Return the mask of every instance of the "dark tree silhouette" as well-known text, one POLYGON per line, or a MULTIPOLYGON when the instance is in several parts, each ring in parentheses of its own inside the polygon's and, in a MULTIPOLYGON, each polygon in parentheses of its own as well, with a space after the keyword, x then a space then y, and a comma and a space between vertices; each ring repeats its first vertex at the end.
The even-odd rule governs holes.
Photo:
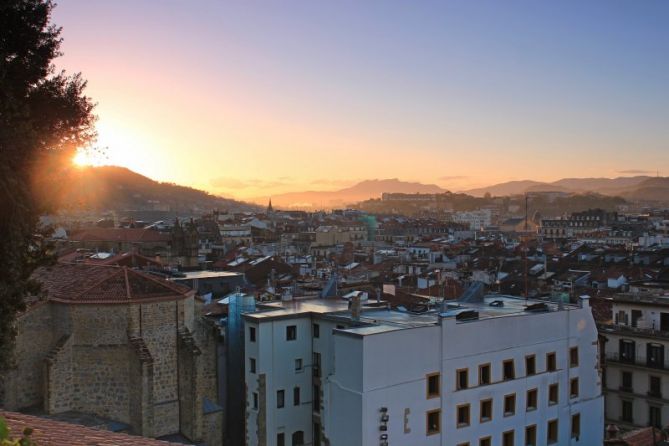
POLYGON ((24 307, 24 296, 39 292, 39 287, 30 280, 31 272, 45 260, 45 247, 39 236, 38 217, 48 203, 40 200, 34 187, 41 177, 52 174, 54 168, 71 159, 76 148, 91 142, 95 138, 93 104, 83 93, 86 84, 79 74, 69 76, 54 69, 53 60, 60 55, 61 29, 50 23, 54 3, 49 0, 1 0, 0 5, 0 369, 8 366, 15 333, 15 318, 24 307))

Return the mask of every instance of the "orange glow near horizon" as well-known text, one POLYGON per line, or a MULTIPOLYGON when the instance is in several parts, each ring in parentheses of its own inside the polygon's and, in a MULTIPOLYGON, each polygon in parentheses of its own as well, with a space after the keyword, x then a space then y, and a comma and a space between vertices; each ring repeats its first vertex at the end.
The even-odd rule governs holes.
MULTIPOLYGON (((553 181, 571 177, 612 177, 669 172, 669 153, 666 149, 666 101, 658 100, 666 77, 661 69, 647 70, 657 78, 631 85, 626 94, 620 86, 638 74, 640 51, 612 52, 608 63, 592 64, 584 45, 599 57, 611 39, 576 39, 558 19, 558 4, 543 4, 549 39, 543 42, 548 48, 560 41, 557 51, 519 51, 537 47, 535 21, 515 23, 527 32, 519 32, 502 20, 491 28, 491 15, 483 13, 475 3, 460 5, 473 26, 460 27, 460 15, 425 4, 378 8, 363 2, 354 7, 294 5, 303 15, 285 7, 263 7, 206 0, 196 9, 183 2, 172 2, 156 9, 151 2, 91 2, 70 0, 54 9, 54 22, 63 28, 63 54, 55 63, 69 73, 81 72, 88 81, 87 93, 96 103, 98 139, 93 148, 78 152, 72 162, 78 166, 119 165, 155 180, 195 187, 218 195, 265 203, 269 197, 288 192, 338 190, 366 179, 401 179, 461 191, 513 180, 553 181), (362 27, 364 16, 371 21, 362 27)), ((652 47, 666 31, 660 23, 638 30, 652 47)), ((649 52, 648 67, 667 62, 649 52)), ((622 26, 631 24, 628 11, 620 16, 622 26)), ((503 17, 509 12, 508 6, 496 6, 503 17)), ((563 7, 564 18, 574 15, 570 7, 563 7)), ((580 31, 590 34, 589 24, 580 31)))

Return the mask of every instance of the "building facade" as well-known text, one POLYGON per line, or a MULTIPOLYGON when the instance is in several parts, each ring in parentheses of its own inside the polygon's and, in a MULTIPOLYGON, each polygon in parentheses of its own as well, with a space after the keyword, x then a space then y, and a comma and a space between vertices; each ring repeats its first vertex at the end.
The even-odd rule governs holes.
POLYGON ((2 399, 0 405, 9 410, 29 410, 47 414, 79 413, 99 417, 121 423, 129 433, 150 437, 181 435, 192 441, 220 446, 222 439, 222 409, 217 404, 216 333, 196 316, 199 304, 190 289, 145 273, 123 267, 76 264, 58 264, 37 270, 34 277, 42 284, 46 299, 28 301, 28 309, 18 317, 14 368, 10 369, 0 381, 2 399))
POLYGON ((370 446, 395 444, 426 445, 595 445, 603 443, 603 404, 598 357, 597 330, 586 297, 579 306, 558 306, 543 302, 527 307, 524 300, 496 295, 481 298, 476 302, 460 303, 441 312, 414 314, 379 308, 348 309, 337 300, 290 301, 267 310, 245 315, 246 325, 247 444, 251 446, 320 445, 370 446))
POLYGON ((600 335, 605 351, 605 374, 604 391, 606 395, 606 417, 607 423, 617 424, 624 428, 651 426, 660 428, 669 425, 669 363, 665 351, 669 349, 669 297, 661 293, 641 292, 637 291, 613 296, 613 320, 611 324, 600 325, 600 335))

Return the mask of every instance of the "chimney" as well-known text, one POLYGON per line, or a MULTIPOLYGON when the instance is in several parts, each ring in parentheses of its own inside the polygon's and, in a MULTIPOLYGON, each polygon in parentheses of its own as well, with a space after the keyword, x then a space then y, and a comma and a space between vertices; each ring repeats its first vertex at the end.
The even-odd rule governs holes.
POLYGON ((606 427, 606 439, 609 440, 613 440, 618 438, 619 430, 620 429, 616 426, 617 425, 611 424, 606 427))
POLYGON ((352 320, 356 321, 360 321, 361 305, 361 301, 360 294, 358 291, 351 299, 351 316, 352 320))

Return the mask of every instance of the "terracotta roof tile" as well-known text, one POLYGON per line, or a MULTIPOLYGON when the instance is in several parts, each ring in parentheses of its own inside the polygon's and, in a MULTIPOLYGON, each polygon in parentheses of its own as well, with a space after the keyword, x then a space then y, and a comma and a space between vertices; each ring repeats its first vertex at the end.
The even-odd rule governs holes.
POLYGON ((149 438, 111 432, 49 419, 14 412, 0 411, 0 416, 6 420, 12 437, 19 437, 25 428, 33 429, 31 439, 41 446, 122 446, 165 446, 178 444, 149 438))
POLYGON ((191 291, 189 288, 150 274, 124 267, 81 264, 57 264, 52 266, 40 268, 34 272, 33 277, 42 284, 42 288, 46 293, 49 300, 68 303, 126 303, 134 301, 174 300, 187 297, 191 291))
POLYGON ((153 229, 139 228, 90 228, 74 232, 68 236, 70 240, 79 241, 103 241, 126 242, 165 242, 171 239, 170 235, 166 233, 162 233, 153 229))

